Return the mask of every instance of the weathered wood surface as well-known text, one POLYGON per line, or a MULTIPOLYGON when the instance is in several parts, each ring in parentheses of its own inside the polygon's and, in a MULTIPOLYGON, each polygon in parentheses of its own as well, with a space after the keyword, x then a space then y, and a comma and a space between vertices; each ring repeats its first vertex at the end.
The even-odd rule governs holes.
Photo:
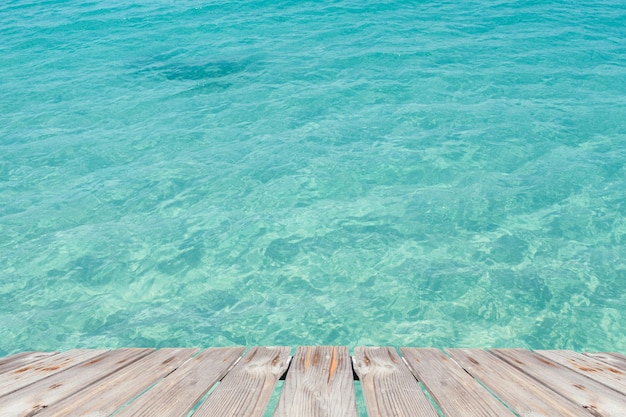
POLYGON ((91 359, 106 352, 105 350, 79 350, 77 349, 38 360, 34 362, 26 364, 12 371, 0 375, 0 396, 6 395, 12 392, 16 391, 37 381, 51 376, 84 361, 91 359))
POLYGON ((44 358, 52 356, 59 352, 23 352, 9 357, 0 359, 0 374, 14 370, 23 366, 44 358))
POLYGON ((518 414, 523 417, 551 417, 555 416, 572 417, 593 416, 588 411, 566 399, 531 377, 494 355, 482 349, 447 349, 448 353, 470 374, 493 392, 518 414))
POLYGON ((446 416, 455 417, 487 417, 500 416, 514 417, 513 413, 481 386, 455 362, 437 349, 422 349, 402 348, 401 351, 407 363, 418 379, 424 384, 446 416))
POLYGON ((555 363, 536 353, 520 349, 493 349, 492 352, 516 367, 570 400, 588 410, 596 416, 613 417, 623 417, 626 413, 626 395, 621 394, 577 372, 555 363))
POLYGON ((117 372, 82 390, 37 414, 38 417, 51 417, 78 416, 101 417, 109 416, 159 379, 164 377, 174 370, 196 353, 198 349, 161 349, 139 359, 135 362, 121 369, 117 372))
POLYGON ((149 391, 133 402, 116 415, 116 417, 142 416, 147 417, 157 416, 162 417, 174 417, 185 416, 205 393, 218 381, 223 377, 230 368, 240 357, 245 348, 209 348, 188 361, 149 391))
POLYGON ((257 347, 251 349, 226 376, 193 416, 204 417, 262 417, 277 382, 287 368, 289 361, 290 347, 257 347))
POLYGON ((617 368, 622 371, 626 372, 626 356, 615 353, 584 353, 583 355, 591 357, 613 366, 617 368))
POLYGON ((562 365, 577 372, 581 373, 592 379, 614 389, 619 392, 626 392, 626 372, 622 371, 611 366, 608 366, 603 362, 572 351, 560 350, 549 351, 547 350, 539 350, 535 352, 545 357, 554 362, 562 365))
POLYGON ((411 372, 406 366, 394 348, 386 347, 355 347, 354 368, 361 382, 363 394, 369 417, 438 417, 437 413, 418 384, 411 372))
POLYGON ((119 349, 102 354, 48 377, 39 380, 25 387, 6 396, 0 397, 0 404, 2 404, 2 417, 8 417, 18 416, 22 417, 31 416, 82 389, 115 372, 128 364, 149 353, 150 349, 119 349))
POLYGON ((162 349, 76 350, 60 353, 28 352, 0 359, 0 385, 6 390, 0 396, 0 417, 129 416, 261 417, 271 415, 278 417, 357 417, 354 375, 360 380, 368 417, 450 417, 509 417, 513 415, 524 417, 605 417, 626 416, 626 357, 617 353, 597 353, 581 354, 568 351, 531 351, 520 349, 448 349, 447 354, 435 349, 402 348, 403 358, 393 348, 357 347, 352 359, 346 346, 300 347, 290 364, 288 347, 251 348, 242 359, 245 348, 210 348, 199 353, 197 349, 162 349), (286 371, 286 380, 280 393, 275 384, 286 371), (270 398, 279 399, 276 409, 267 409, 270 398))
POLYGON ((317 347, 300 347, 292 360, 274 417, 358 417, 351 360, 347 347, 319 346, 317 347))

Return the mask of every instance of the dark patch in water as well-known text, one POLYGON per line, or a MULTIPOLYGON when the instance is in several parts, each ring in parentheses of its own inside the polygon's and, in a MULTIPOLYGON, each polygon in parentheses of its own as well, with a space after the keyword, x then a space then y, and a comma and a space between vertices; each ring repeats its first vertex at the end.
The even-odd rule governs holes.
POLYGON ((246 65, 239 62, 212 62, 202 65, 169 65, 161 69, 166 78, 170 80, 194 80, 192 81, 220 78, 241 72, 245 69, 246 65))
POLYGON ((221 82, 217 81, 218 82, 202 82, 190 88, 175 95, 181 97, 190 96, 194 96, 203 94, 207 95, 222 91, 230 87, 232 83, 221 82))
POLYGON ((248 63, 240 61, 213 61, 208 63, 198 64, 175 63, 163 64, 157 64, 149 65, 137 73, 146 73, 159 76, 169 80, 178 81, 203 81, 219 79, 242 72, 247 68, 248 63))
POLYGON ((279 238, 272 241, 265 250, 265 257, 271 261, 281 264, 290 263, 296 258, 300 250, 297 239, 289 239, 279 238))
POLYGON ((491 257, 497 262, 513 264, 518 264, 522 262, 524 258, 524 256, 528 249, 528 243, 517 237, 510 235, 503 235, 494 242, 491 248, 491 257))

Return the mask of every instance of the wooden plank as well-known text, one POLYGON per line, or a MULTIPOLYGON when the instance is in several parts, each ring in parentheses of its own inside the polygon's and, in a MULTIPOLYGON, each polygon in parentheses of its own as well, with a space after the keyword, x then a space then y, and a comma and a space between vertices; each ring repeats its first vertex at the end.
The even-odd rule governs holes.
POLYGON ((76 349, 41 359, 31 363, 28 363, 10 372, 6 373, 0 375, 0 397, 7 395, 24 387, 34 383, 39 380, 46 378, 65 370, 82 362, 93 358, 106 352, 106 350, 82 350, 76 349))
POLYGON ((590 358, 576 352, 565 350, 537 350, 536 353, 549 359, 554 362, 580 373, 605 385, 621 393, 626 393, 626 372, 622 371, 611 366, 607 366, 604 362, 590 358))
POLYGON ((78 416, 101 417, 109 416, 159 379, 164 377, 190 358, 198 349, 162 349, 143 357, 87 388, 45 409, 36 416, 41 417, 51 417, 78 416))
POLYGON ((468 372, 486 386, 500 398, 512 409, 522 417, 551 417, 556 416, 569 417, 592 416, 591 414, 578 405, 576 405, 506 362, 482 349, 447 349, 448 353, 468 372))
POLYGON ((568 399, 588 410, 593 414, 599 416, 623 416, 626 409, 626 396, 619 394, 613 390, 581 374, 553 362, 538 354, 520 349, 493 349, 491 351, 517 368, 541 382, 568 399))
POLYGON ((290 347, 253 347, 235 366, 224 378, 198 410, 194 413, 194 417, 222 417, 226 416, 233 417, 258 417, 262 416, 275 388, 277 382, 287 368, 289 361, 290 347))
POLYGON ((585 356, 591 357, 597 360, 600 360, 621 370, 626 372, 626 356, 615 353, 603 352, 599 353, 584 353, 585 356))
POLYGON ((275 417, 356 417, 357 413, 353 374, 349 352, 347 347, 325 346, 307 347, 299 347, 291 363, 289 371, 274 414, 275 417))
POLYGON ((148 354, 151 349, 120 349, 110 351, 46 378, 38 381, 0 399, 2 406, 3 417, 31 416, 102 379, 121 368, 148 354))
POLYGON ((7 357, 0 359, 0 374, 11 371, 15 369, 23 367, 30 363, 35 362, 41 359, 57 354, 59 352, 23 352, 7 357))
POLYGON ((170 374, 154 387, 127 406, 114 416, 118 417, 139 416, 151 417, 155 416, 164 417, 185 416, 211 387, 222 378, 235 362, 240 358, 245 348, 239 347, 229 348, 209 348, 185 363, 180 367, 170 374))
POLYGON ((406 366, 394 348, 388 347, 355 347, 355 370, 361 382, 365 402, 369 417, 393 417, 397 416, 412 417, 438 417, 438 415, 422 390, 411 372, 406 366))
POLYGON ((472 417, 515 416, 508 409, 480 385, 455 362, 437 349, 426 349, 402 348, 401 351, 407 363, 415 375, 426 387, 433 398, 447 417, 472 417))

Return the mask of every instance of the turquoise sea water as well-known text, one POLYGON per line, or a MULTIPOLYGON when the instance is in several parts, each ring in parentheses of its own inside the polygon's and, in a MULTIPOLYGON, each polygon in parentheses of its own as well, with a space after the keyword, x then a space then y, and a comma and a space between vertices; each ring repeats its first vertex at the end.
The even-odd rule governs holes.
POLYGON ((626 339, 626 4, 621 0, 573 1, 218 1, 16 1, 0 4, 0 353, 79 347, 269 345, 321 344, 562 348, 624 351, 626 339))

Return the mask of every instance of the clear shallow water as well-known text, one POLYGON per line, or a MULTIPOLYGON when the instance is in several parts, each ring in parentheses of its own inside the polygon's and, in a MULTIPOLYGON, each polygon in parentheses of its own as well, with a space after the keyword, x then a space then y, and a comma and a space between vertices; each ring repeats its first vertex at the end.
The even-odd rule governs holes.
POLYGON ((9 1, 0 8, 0 353, 79 347, 316 344, 563 348, 623 351, 626 341, 626 6, 620 1, 302 2, 154 2, 9 1))

